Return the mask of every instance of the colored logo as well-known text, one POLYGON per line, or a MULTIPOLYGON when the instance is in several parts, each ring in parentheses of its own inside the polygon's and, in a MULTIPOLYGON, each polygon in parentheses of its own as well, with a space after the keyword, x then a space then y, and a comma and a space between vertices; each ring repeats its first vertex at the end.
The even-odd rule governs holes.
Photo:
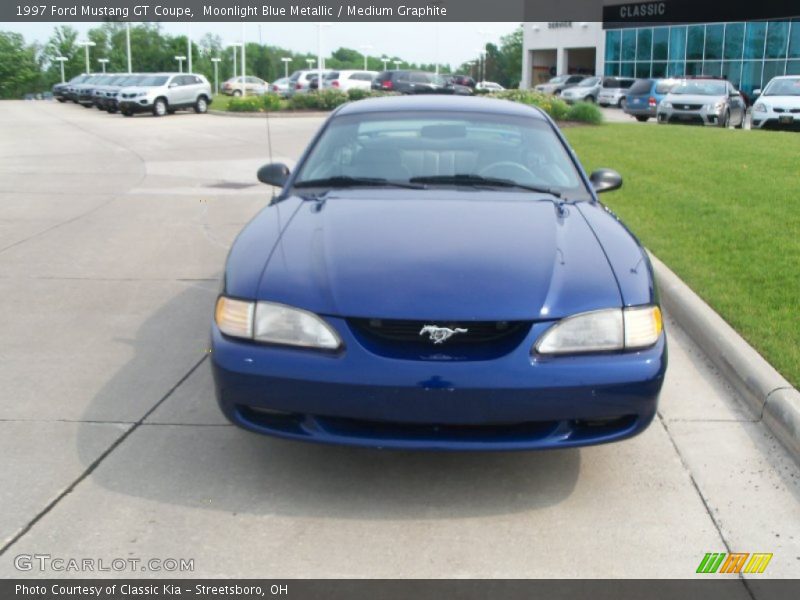
POLYGON ((696 570, 697 573, 710 574, 714 573, 727 574, 733 574, 746 573, 759 574, 764 572, 767 566, 773 557, 773 553, 706 553, 696 570))

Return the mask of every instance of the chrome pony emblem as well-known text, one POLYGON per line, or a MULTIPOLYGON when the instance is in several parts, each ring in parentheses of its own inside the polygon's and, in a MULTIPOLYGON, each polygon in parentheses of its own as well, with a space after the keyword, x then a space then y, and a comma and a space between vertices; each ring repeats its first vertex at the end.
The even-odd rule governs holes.
POLYGON ((418 335, 422 335, 429 334, 429 340, 436 344, 441 344, 456 334, 463 333, 467 333, 469 329, 461 328, 457 328, 453 329, 445 327, 440 327, 433 325, 424 325, 418 335))

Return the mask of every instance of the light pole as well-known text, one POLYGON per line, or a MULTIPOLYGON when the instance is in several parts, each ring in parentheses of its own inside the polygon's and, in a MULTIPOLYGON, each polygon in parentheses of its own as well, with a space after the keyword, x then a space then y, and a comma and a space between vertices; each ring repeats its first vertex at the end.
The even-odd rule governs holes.
POLYGON ((247 89, 245 84, 246 68, 246 42, 245 21, 242 21, 241 28, 241 56, 240 54, 241 62, 241 74, 240 72, 242 91, 242 95, 245 96, 247 95, 247 89))
POLYGON ((389 61, 389 59, 385 56, 380 59, 383 63, 383 69, 384 71, 387 70, 387 65, 389 61))
POLYGON ((364 50, 364 70, 366 71, 368 68, 368 60, 367 51, 373 49, 373 45, 365 45, 367 44, 359 46, 360 49, 364 50))
POLYGON ((193 72, 192 61, 192 45, 191 26, 191 22, 187 22, 187 53, 188 57, 187 68, 187 72, 191 73, 193 72))
POLYGON ((131 23, 127 21, 126 34, 126 39, 127 61, 127 71, 129 74, 132 73, 131 42, 130 39, 131 27, 131 23))
POLYGON ((89 48, 95 46, 96 44, 95 42, 87 40, 80 42, 77 45, 84 47, 85 53, 85 59, 86 73, 89 74, 90 72, 89 51, 89 48))
POLYGON ((186 56, 181 55, 177 55, 173 58, 179 62, 179 72, 183 74, 183 61, 186 60, 186 56))
POLYGON ((102 65, 102 73, 105 74, 106 72, 106 66, 108 62, 109 64, 109 59, 107 58, 101 58, 96 60, 102 65))
POLYGON ((492 30, 479 30, 479 34, 486 37, 486 41, 482 43, 481 47, 481 51, 483 55, 483 60, 481 80, 483 82, 486 78, 486 48, 488 44, 488 37, 493 35, 496 33, 492 30))
POLYGON ((399 69, 401 64, 402 64, 402 61, 396 60, 394 61, 392 61, 395 66, 396 69, 399 69))
POLYGON ((288 69, 290 62, 291 64, 292 58, 290 57, 282 57, 281 60, 284 64, 285 69, 285 78, 288 78, 288 69))
POLYGON ((236 42, 232 42, 232 43, 228 45, 232 48, 232 56, 233 72, 232 77, 234 81, 237 77, 237 48, 241 46, 241 43, 236 42))
POLYGON ((318 91, 322 91, 322 81, 323 77, 322 73, 324 66, 322 38, 322 31, 323 27, 330 27, 330 23, 324 23, 320 22, 316 24, 317 26, 317 81, 318 91))
POLYGON ((218 65, 222 58, 217 57, 213 57, 210 59, 214 65, 214 78, 215 94, 217 95, 219 94, 218 75, 218 65))
POLYGON ((310 70, 314 62, 314 59, 312 58, 307 58, 306 61, 308 65, 308 66, 310 70))
POLYGON ((60 63, 61 78, 61 82, 64 83, 65 79, 64 62, 68 60, 68 58, 63 56, 59 56, 54 59, 60 63))

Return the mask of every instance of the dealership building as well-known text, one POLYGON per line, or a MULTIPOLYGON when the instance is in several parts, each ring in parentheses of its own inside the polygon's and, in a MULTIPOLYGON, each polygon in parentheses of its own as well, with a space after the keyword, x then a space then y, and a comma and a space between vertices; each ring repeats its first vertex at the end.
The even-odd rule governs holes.
POLYGON ((609 3, 604 7, 598 7, 597 21, 575 22, 529 22, 524 24, 522 87, 530 88, 557 74, 595 74, 630 77, 657 77, 706 76, 725 77, 748 95, 777 75, 800 75, 800 3, 786 9, 783 3, 768 2, 759 15, 769 14, 769 18, 699 22, 681 22, 680 17, 693 17, 691 3, 674 1, 621 5, 609 3), (659 23, 649 16, 641 17, 635 12, 637 6, 660 7, 659 23))

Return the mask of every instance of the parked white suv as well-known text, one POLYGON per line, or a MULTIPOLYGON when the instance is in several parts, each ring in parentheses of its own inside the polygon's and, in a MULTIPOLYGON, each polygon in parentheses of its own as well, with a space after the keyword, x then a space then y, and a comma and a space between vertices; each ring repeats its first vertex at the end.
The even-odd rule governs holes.
POLYGON ((118 98, 120 112, 127 117, 139 112, 152 112, 154 116, 162 116, 180 109, 193 109, 198 113, 206 113, 212 97, 210 84, 203 75, 180 73, 159 73, 143 76, 136 86, 127 87, 120 90, 118 98))
POLYGON ((323 89, 337 89, 346 92, 352 89, 356 89, 371 90, 371 84, 373 79, 377 76, 377 72, 373 71, 355 70, 341 70, 337 71, 331 71, 326 74, 323 79, 323 89))

